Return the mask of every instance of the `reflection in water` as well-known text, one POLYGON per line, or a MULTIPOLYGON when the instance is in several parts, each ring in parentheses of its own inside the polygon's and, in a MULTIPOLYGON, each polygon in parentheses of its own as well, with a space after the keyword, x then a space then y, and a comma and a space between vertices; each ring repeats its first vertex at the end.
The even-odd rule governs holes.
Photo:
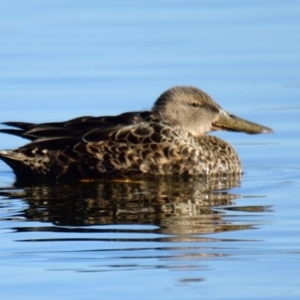
MULTIPOLYGON (((29 206, 20 213, 29 221, 49 222, 61 226, 77 226, 117 224, 134 224, 155 225, 159 227, 157 232, 178 235, 208 233, 249 228, 250 225, 235 224, 224 220, 225 211, 215 207, 232 205, 232 201, 240 196, 229 192, 231 188, 239 185, 240 178, 234 177, 214 178, 216 179, 190 178, 159 178, 154 180, 128 181, 106 181, 84 182, 78 184, 63 183, 57 184, 30 182, 32 183, 16 182, 12 190, 7 191, 2 190, 1 194, 7 198, 24 199, 29 206)), ((41 230, 42 228, 31 228, 30 230, 41 230)), ((255 208, 263 211, 263 207, 255 208)), ((177 236, 176 240, 182 240, 177 236)), ((47 227, 47 231, 52 230, 47 227)), ((244 210, 249 210, 249 207, 244 210)))
POLYGON ((9 213, 0 221, 12 222, 6 228, 10 227, 13 240, 24 244, 21 253, 17 245, 16 256, 17 261, 24 256, 30 255, 32 261, 35 257, 40 264, 40 256, 47 257, 49 261, 60 261, 55 267, 45 265, 46 269, 54 272, 69 271, 90 273, 95 272, 128 271, 139 270, 144 273, 147 269, 158 270, 155 276, 162 276, 161 269, 178 271, 177 284, 181 286, 201 283, 205 278, 201 272, 207 269, 202 260, 217 259, 227 259, 239 250, 236 243, 234 249, 228 246, 227 241, 238 243, 245 241, 240 239, 222 239, 206 236, 202 234, 234 230, 251 229, 255 223, 241 218, 253 211, 257 212, 266 210, 264 206, 247 207, 236 206, 233 200, 241 197, 231 192, 231 188, 240 185, 240 178, 230 177, 207 179, 195 178, 158 178, 150 180, 130 181, 102 181, 74 183, 16 182, 13 187, 0 188, 0 207, 9 213), (15 199, 18 204, 17 210, 12 210, 15 199), (144 225, 142 226, 125 226, 127 225, 144 225))

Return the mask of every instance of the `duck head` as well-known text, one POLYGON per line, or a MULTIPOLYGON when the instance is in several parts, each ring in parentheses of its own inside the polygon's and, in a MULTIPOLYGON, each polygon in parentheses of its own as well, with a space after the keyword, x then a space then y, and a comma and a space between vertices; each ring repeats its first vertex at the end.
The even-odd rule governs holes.
POLYGON ((273 130, 258 124, 247 121, 225 111, 207 94, 201 90, 195 87, 183 86, 177 86, 166 91, 158 98, 153 107, 152 111, 159 119, 169 121, 172 125, 181 127, 184 130, 190 132, 193 136, 198 137, 215 130, 223 130, 240 132, 244 132, 249 134, 268 133, 272 133, 273 130))

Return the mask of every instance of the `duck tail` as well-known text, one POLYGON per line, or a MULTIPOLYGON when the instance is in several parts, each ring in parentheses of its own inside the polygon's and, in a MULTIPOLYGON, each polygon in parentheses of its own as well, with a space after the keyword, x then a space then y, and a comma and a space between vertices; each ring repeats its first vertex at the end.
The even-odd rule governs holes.
POLYGON ((27 159, 26 158, 23 153, 19 153, 12 151, 7 150, 3 150, 1 151, 0 152, 0 159, 13 169, 14 173, 18 176, 19 176, 23 177, 27 175, 32 174, 32 170, 30 166, 23 162, 27 159))

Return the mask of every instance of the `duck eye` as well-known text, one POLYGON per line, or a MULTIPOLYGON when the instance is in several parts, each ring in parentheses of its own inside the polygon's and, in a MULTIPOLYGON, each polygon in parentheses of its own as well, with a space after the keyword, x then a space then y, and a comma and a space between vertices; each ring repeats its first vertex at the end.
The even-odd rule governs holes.
POLYGON ((199 104, 194 102, 194 103, 191 104, 191 106, 196 107, 200 106, 199 105, 199 104))

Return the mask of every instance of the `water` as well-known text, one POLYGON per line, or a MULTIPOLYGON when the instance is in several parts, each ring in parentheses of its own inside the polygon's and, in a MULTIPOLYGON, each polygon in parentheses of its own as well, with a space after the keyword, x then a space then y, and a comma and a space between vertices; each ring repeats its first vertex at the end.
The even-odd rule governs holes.
MULTIPOLYGON (((22 2, 12 1, 0 3, 0 121, 15 120, 35 122, 63 120, 82 115, 102 115, 149 108, 161 92, 173 85, 195 85, 206 91, 225 109, 244 118, 273 128, 276 134, 252 136, 223 132, 215 134, 232 144, 239 154, 245 168, 242 179, 222 182, 204 182, 200 179, 171 182, 167 180, 107 183, 83 183, 76 186, 17 182, 9 167, 0 161, 0 253, 0 297, 12 299, 57 299, 61 298, 86 299, 104 298, 173 299, 298 299, 300 279, 299 204, 299 87, 299 18, 300 4, 296 1, 276 1, 272 3, 229 1, 161 1, 125 2, 33 1, 22 2)), ((25 143, 22 139, 1 135, 0 149, 13 148, 25 143)))

